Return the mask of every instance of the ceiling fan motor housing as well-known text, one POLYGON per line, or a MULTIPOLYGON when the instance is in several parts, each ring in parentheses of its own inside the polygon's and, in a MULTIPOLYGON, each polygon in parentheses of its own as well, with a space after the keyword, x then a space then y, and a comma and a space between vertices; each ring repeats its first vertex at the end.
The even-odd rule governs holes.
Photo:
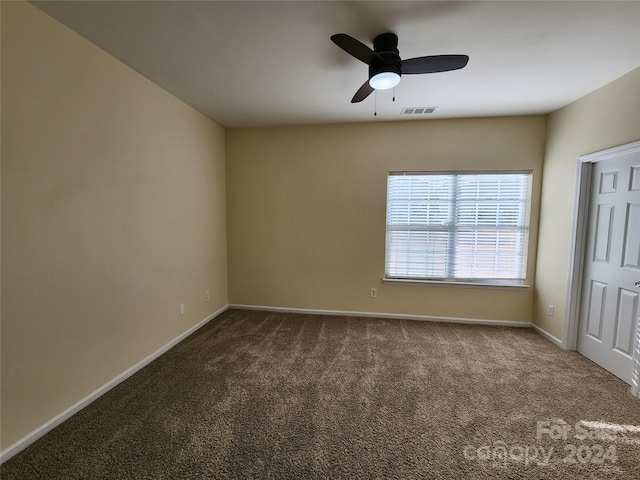
POLYGON ((377 36, 374 40, 374 50, 383 60, 381 63, 378 59, 374 59, 369 66, 369 78, 383 72, 392 72, 401 75, 401 66, 402 62, 397 48, 398 38, 394 33, 384 33, 377 36))

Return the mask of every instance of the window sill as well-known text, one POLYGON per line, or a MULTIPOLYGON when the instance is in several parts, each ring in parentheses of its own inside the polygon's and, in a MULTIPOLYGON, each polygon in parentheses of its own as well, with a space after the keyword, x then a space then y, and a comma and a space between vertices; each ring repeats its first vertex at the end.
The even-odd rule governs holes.
POLYGON ((382 280, 384 284, 402 285, 414 285, 437 286, 454 287, 477 288, 491 288, 500 289, 521 290, 530 288, 530 286, 524 283, 517 281, 499 280, 491 281, 493 280, 472 281, 434 280, 386 278, 385 276, 382 280))

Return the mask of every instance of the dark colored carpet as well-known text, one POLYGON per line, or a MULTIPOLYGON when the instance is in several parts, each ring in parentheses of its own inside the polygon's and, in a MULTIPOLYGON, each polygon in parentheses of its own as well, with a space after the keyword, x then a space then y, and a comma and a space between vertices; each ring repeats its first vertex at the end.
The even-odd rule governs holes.
POLYGON ((561 350, 530 329, 346 317, 320 316, 229 310, 3 465, 1 479, 118 479, 283 478, 509 479, 640 478, 640 401, 631 396, 627 385, 578 354, 561 350))

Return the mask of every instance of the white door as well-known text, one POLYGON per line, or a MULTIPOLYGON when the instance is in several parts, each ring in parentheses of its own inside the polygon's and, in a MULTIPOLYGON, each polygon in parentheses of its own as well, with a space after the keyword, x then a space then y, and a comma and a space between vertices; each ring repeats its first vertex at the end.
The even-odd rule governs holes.
POLYGON ((587 241, 585 254, 577 348, 579 352, 628 383, 632 383, 635 334, 638 322, 640 295, 640 289, 636 284, 640 279, 640 153, 636 151, 594 163, 593 170, 587 232, 587 241))

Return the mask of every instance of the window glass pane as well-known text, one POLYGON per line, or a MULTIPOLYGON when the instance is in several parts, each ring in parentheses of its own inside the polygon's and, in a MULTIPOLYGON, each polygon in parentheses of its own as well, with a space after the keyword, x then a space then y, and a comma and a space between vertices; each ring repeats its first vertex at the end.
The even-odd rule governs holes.
POLYGON ((400 173, 391 174, 388 179, 386 275, 393 278, 426 279, 524 279, 527 250, 530 172, 506 173, 400 173))
POLYGON ((396 277, 418 277, 429 276, 438 277, 446 275, 447 267, 447 253, 448 237, 446 232, 402 230, 388 232, 387 241, 390 253, 388 260, 388 275, 396 277))

